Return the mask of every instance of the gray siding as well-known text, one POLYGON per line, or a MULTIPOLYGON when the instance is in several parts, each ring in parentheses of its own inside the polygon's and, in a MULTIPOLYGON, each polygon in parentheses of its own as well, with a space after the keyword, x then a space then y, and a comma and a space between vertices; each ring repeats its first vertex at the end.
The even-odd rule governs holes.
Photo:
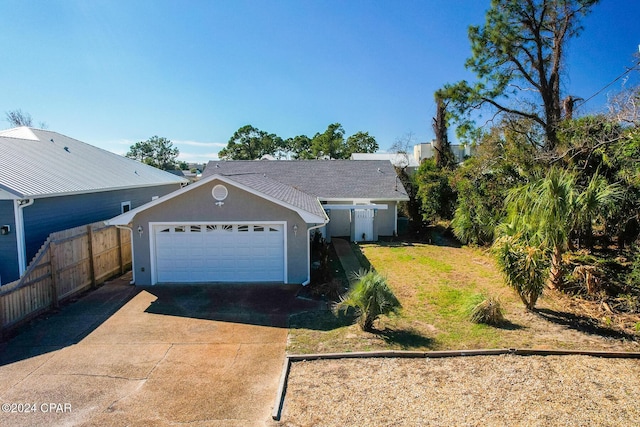
POLYGON ((378 204, 385 204, 389 207, 385 210, 376 210, 376 216, 374 222, 377 229, 378 236, 393 236, 396 225, 395 222, 395 210, 396 202, 375 202, 378 204))
MULTIPOLYGON (((351 212, 348 210, 331 210, 328 215, 330 219, 329 226, 329 237, 347 237, 351 236, 351 212)), ((331 209, 331 204, 347 204, 343 202, 337 202, 335 203, 328 203, 324 205, 325 209, 331 209)))
MULTIPOLYGON (((351 212, 348 210, 331 210, 328 215, 330 219, 325 231, 325 235, 328 234, 328 237, 350 237, 353 241, 354 225, 351 221, 351 212)), ((384 202, 376 201, 373 203, 388 206, 387 210, 377 210, 375 215, 374 224, 374 240, 377 240, 379 236, 393 236, 395 228, 395 207, 397 202, 393 201, 384 202)), ((353 203, 348 201, 330 202, 322 206, 329 211, 332 203, 341 205, 353 203)), ((358 205, 354 205, 355 210, 358 205)))
MULTIPOLYGON (((23 210, 25 226, 26 254, 26 261, 28 265, 51 233, 82 225, 109 219, 121 214, 121 202, 130 201, 132 209, 151 201, 153 196, 162 196, 180 188, 179 183, 169 185, 111 191, 36 199, 33 205, 27 207, 23 210)), ((8 209, 3 202, 0 206, 0 217, 5 225, 5 217, 10 218, 12 226, 12 234, 0 237, 12 237, 14 243, 13 248, 8 247, 9 251, 4 251, 4 239, 0 239, 1 256, 0 261, 0 271, 3 283, 18 279, 17 257, 15 243, 15 228, 12 201, 8 201, 8 209)))
POLYGON ((0 200, 0 225, 9 225, 11 229, 10 233, 6 235, 0 235, 0 284, 5 284, 16 279, 18 275, 18 270, 17 249, 15 228, 14 207, 13 209, 14 202, 11 200, 0 200))
POLYGON ((216 206, 211 193, 213 187, 222 182, 215 180, 207 184, 193 189, 137 214, 132 225, 134 231, 141 225, 144 231, 142 236, 133 231, 135 278, 137 285, 151 285, 151 244, 149 232, 153 232, 149 223, 178 222, 205 222, 226 221, 230 222, 245 221, 257 222, 266 221, 286 221, 287 255, 287 274, 289 283, 301 283, 307 280, 308 266, 308 238, 305 223, 296 212, 223 182, 229 193, 222 206, 216 206), (294 224, 298 226, 297 236, 292 232, 294 224))

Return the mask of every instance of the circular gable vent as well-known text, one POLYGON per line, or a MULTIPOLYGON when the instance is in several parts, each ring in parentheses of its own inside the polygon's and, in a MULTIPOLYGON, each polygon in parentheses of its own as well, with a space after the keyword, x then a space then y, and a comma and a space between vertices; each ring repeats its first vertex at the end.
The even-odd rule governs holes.
POLYGON ((226 187, 223 185, 217 184, 219 185, 214 186, 212 193, 213 198, 218 201, 222 201, 226 199, 228 195, 228 191, 226 187))

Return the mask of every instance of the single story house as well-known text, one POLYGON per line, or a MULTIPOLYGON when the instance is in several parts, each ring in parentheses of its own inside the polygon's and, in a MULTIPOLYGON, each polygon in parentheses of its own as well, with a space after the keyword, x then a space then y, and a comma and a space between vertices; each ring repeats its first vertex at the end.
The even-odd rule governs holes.
POLYGON ((397 203, 409 199, 390 161, 311 160, 301 161, 210 161, 200 181, 111 219, 107 223, 131 229, 132 235, 134 280, 136 284, 218 282, 274 282, 307 284, 310 279, 310 240, 315 229, 329 238, 342 235, 355 241, 377 240, 379 236, 390 236, 397 233, 397 203))
POLYGON ((54 232, 107 219, 181 188, 187 180, 52 131, 23 127, 0 131, 0 284, 5 284, 18 279, 49 235, 54 232))

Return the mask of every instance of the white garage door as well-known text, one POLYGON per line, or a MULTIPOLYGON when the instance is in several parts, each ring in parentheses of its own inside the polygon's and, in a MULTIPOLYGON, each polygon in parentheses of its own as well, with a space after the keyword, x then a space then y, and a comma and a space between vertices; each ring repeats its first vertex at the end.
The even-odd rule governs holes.
POLYGON ((154 225, 156 282, 164 283, 233 282, 285 282, 284 224, 254 224, 210 223, 203 224, 154 225))

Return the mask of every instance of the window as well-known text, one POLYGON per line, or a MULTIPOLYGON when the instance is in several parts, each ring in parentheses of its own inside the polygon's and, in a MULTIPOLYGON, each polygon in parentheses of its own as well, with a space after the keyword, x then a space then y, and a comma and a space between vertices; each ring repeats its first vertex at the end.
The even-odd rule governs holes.
POLYGON ((121 202, 121 213, 125 213, 130 211, 131 209, 131 202, 129 201, 124 201, 126 202, 121 202))
POLYGON ((212 194, 213 198, 217 201, 222 201, 226 199, 228 195, 228 191, 226 187, 223 185, 217 184, 212 190, 212 194))

